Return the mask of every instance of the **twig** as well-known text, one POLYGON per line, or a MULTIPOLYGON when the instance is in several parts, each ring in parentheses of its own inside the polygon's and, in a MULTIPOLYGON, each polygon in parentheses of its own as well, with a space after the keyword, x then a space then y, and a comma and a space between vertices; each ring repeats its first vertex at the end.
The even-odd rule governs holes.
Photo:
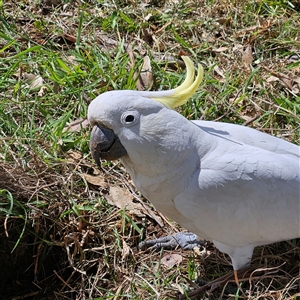
POLYGON ((34 291, 36 292, 32 292, 22 295, 11 298, 11 300, 13 300, 26 299, 26 298, 35 296, 39 294, 39 291, 34 291))
POLYGON ((65 281, 64 280, 56 271, 57 270, 53 270, 53 271, 55 274, 64 284, 66 286, 73 292, 76 292, 76 290, 65 281))

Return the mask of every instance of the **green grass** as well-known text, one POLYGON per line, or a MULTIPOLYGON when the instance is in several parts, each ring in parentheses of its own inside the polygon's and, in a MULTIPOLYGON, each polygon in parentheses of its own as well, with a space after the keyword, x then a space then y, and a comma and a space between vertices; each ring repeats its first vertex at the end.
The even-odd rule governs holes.
MULTIPOLYGON (((88 145, 89 127, 67 132, 66 126, 74 120, 86 117, 89 102, 103 92, 116 89, 135 89, 145 54, 150 57, 154 79, 153 90, 163 90, 175 87, 182 82, 186 71, 168 65, 168 55, 178 62, 179 53, 184 52, 196 63, 201 63, 205 70, 204 80, 199 90, 180 110, 187 118, 213 120, 243 124, 252 119, 247 125, 283 138, 300 145, 300 119, 299 72, 300 60, 290 61, 290 55, 299 55, 299 9, 294 1, 228 1, 224 0, 182 1, 150 1, 145 4, 139 1, 81 1, 77 4, 67 0, 56 6, 48 7, 33 1, 23 1, 20 5, 10 2, 0 2, 0 172, 0 199, 1 241, 9 241, 8 252, 15 256, 15 263, 9 264, 9 270, 21 266, 35 284, 18 283, 18 278, 12 278, 13 285, 5 297, 14 297, 36 292, 36 299, 45 294, 55 295, 59 299, 85 298, 94 299, 157 299, 169 299, 178 292, 178 287, 186 291, 193 287, 189 281, 199 276, 207 281, 230 270, 229 262, 209 245, 210 256, 204 259, 178 251, 183 257, 183 263, 170 269, 162 266, 152 271, 166 252, 138 252, 136 248, 142 231, 145 238, 174 232, 177 225, 161 227, 150 217, 143 218, 108 204, 105 199, 110 185, 120 186, 125 190, 134 191, 127 174, 118 163, 103 163, 103 171, 99 172, 91 159, 88 145), (95 186, 83 179, 83 174, 103 176, 109 187, 95 186), (243 50, 248 43, 252 45, 253 63, 247 68, 243 62, 243 50), (267 80, 276 75, 285 74, 290 82, 267 80), (34 87, 34 81, 39 75, 43 80, 43 92, 40 85, 34 87), (130 250, 126 257, 122 256, 127 244, 130 250), (58 274, 53 273, 53 264, 58 274)), ((284 290, 284 285, 295 278, 293 272, 284 279, 282 287, 278 283, 271 285, 270 290, 284 290)), ((6 290, 7 280, 0 277, 0 289, 6 290)), ((267 291, 265 287, 253 297, 258 297, 267 291)), ((282 291, 283 299, 288 297, 288 292, 282 291)), ((295 294, 297 289, 292 287, 290 294, 295 294)), ((221 295, 220 288, 214 295, 221 295)))

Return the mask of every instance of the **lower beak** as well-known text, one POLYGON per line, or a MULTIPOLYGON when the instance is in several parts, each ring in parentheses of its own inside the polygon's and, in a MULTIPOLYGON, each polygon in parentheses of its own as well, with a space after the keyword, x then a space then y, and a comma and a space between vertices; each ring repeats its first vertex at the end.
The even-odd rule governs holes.
POLYGON ((121 143, 119 139, 112 130, 95 125, 92 130, 90 140, 90 148, 93 159, 94 159, 99 167, 101 167, 100 158, 107 160, 115 160, 127 154, 127 152, 124 147, 121 143))

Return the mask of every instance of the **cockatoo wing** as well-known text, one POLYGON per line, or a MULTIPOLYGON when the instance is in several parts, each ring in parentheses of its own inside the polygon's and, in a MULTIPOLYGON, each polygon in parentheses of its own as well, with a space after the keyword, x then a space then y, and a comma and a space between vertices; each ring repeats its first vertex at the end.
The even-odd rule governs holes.
POLYGON ((235 269, 239 269, 248 264, 251 259, 252 252, 255 246, 300 237, 300 171, 299 148, 289 143, 249 128, 224 124, 225 126, 213 122, 197 121, 196 123, 201 129, 210 134, 217 142, 211 150, 202 158, 200 167, 194 174, 188 187, 173 200, 177 209, 184 217, 193 223, 181 224, 201 237, 212 240, 221 251, 230 255, 235 269))
POLYGON ((275 153, 288 154, 294 155, 300 159, 300 148, 296 145, 288 142, 284 140, 259 131, 249 127, 228 123, 223 123, 210 121, 206 121, 196 120, 197 121, 192 121, 204 131, 214 136, 216 136, 225 140, 235 141, 239 143, 243 143, 252 146, 270 151, 275 153))

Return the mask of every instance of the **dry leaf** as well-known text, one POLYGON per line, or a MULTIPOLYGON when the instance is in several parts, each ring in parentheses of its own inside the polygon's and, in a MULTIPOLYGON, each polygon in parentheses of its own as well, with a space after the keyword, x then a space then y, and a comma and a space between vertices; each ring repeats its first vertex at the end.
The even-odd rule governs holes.
MULTIPOLYGON (((181 255, 179 254, 173 253, 175 254, 168 254, 163 257, 160 262, 160 264, 166 266, 167 268, 171 268, 175 266, 175 265, 179 265, 182 261, 183 259, 181 255)), ((158 270, 159 265, 158 263, 154 266, 153 271, 155 272, 159 271, 158 270)))
POLYGON ((181 263, 183 259, 181 255, 179 254, 166 254, 161 260, 161 264, 166 266, 170 268, 181 263))
POLYGON ((270 76, 266 81, 269 83, 278 81, 280 79, 278 77, 274 76, 270 76))
POLYGON ((239 43, 235 44, 234 45, 232 49, 233 53, 235 51, 243 51, 243 45, 241 44, 237 44, 239 43))
POLYGON ((144 17, 144 20, 147 21, 152 17, 152 13, 149 13, 148 15, 144 17))
POLYGON ((82 160, 82 153, 79 151, 73 151, 69 150, 67 153, 68 157, 68 161, 73 162, 78 162, 81 158, 82 160))
POLYGON ((142 217, 145 215, 144 210, 141 204, 133 202, 133 198, 132 194, 127 191, 127 189, 119 187, 120 186, 111 186, 110 189, 109 195, 105 196, 109 204, 114 205, 121 209, 126 209, 128 212, 138 216, 142 217))
POLYGON ((217 52, 218 53, 227 51, 229 48, 227 47, 221 47, 219 48, 213 48, 212 50, 213 52, 217 52))
POLYGON ((84 173, 83 175, 85 180, 89 183, 99 187, 103 188, 103 189, 108 187, 109 185, 101 175, 94 176, 89 174, 84 173))
POLYGON ((46 86, 42 86, 39 91, 38 94, 39 98, 40 97, 44 96, 47 89, 47 87, 46 86))
POLYGON ((220 67, 216 65, 213 70, 221 77, 224 79, 225 77, 224 72, 219 68, 220 67))
POLYGON ((162 227, 164 226, 164 223, 161 217, 159 216, 148 207, 146 203, 140 204, 142 203, 133 202, 134 198, 130 192, 126 189, 118 186, 111 186, 110 189, 109 195, 106 195, 106 198, 109 204, 114 205, 121 209, 125 209, 131 214, 133 214, 140 217, 144 217, 146 215, 153 219, 162 227))
POLYGON ((299 85, 300 85, 300 77, 296 77, 298 78, 294 78, 293 81, 299 85))
MULTIPOLYGON (((22 79, 24 79, 24 81, 30 83, 30 87, 31 89, 35 89, 40 88, 38 94, 39 98, 40 97, 44 96, 47 89, 48 88, 44 85, 43 84, 43 79, 40 75, 36 75, 29 73, 23 73, 22 75, 22 79)), ((15 74, 16 76, 20 76, 20 72, 19 74, 15 74)))
POLYGON ((243 51, 242 61, 244 65, 247 69, 251 70, 250 65, 251 65, 253 61, 252 48, 250 44, 248 44, 244 52, 243 51))
MULTIPOLYGON (((274 82, 279 80, 286 85, 287 88, 293 91, 294 91, 293 82, 297 82, 296 80, 292 80, 289 76, 282 73, 274 72, 272 72, 272 73, 277 76, 270 76, 267 80, 267 82, 274 82)), ((296 86, 295 88, 295 92, 297 90, 296 86)))
POLYGON ((76 37, 72 35, 66 34, 66 33, 61 36, 66 40, 71 43, 76 43, 76 37))
POLYGON ((140 75, 141 84, 143 85, 144 89, 151 89, 151 88, 153 85, 154 81, 152 72, 151 63, 149 56, 145 56, 144 59, 144 61, 140 75))
POLYGON ((38 94, 39 97, 45 96, 44 95, 47 89, 46 86, 43 85, 43 78, 39 75, 37 75, 32 81, 30 85, 30 88, 34 89, 36 88, 40 88, 38 94))
POLYGON ((295 86, 293 86, 292 92, 295 94, 299 94, 299 88, 298 88, 295 86))
MULTIPOLYGON (((278 78, 291 90, 293 90, 293 81, 285 75, 278 78)), ((278 75, 282 75, 284 74, 280 74, 278 75)))
POLYGON ((72 56, 67 56, 66 58, 68 62, 75 66, 79 65, 78 64, 76 60, 76 57, 71 55, 72 56))
MULTIPOLYGON (((22 80, 23 78, 25 82, 27 82, 31 83, 35 80, 36 76, 35 74, 27 73, 22 73, 22 80)), ((18 78, 20 78, 20 74, 19 72, 15 74, 18 78)))
POLYGON ((22 73, 20 70, 14 74, 18 79, 22 78, 24 81, 25 82, 30 84, 30 88, 35 88, 42 87, 43 85, 43 79, 40 75, 36 75, 31 73, 22 73))
POLYGON ((121 253, 122 256, 123 261, 130 253, 131 249, 123 239, 122 244, 123 247, 122 248, 122 255, 121 253))
MULTIPOLYGON (((41 76, 37 75, 32 81, 30 85, 31 88, 35 88, 42 87, 43 85, 43 78, 41 76)), ((32 74, 27 74, 30 75, 32 74)))
POLYGON ((147 215, 157 222, 160 227, 164 227, 164 223, 161 217, 159 216, 158 216, 157 212, 152 211, 147 205, 144 206, 145 212, 146 216, 147 215))

